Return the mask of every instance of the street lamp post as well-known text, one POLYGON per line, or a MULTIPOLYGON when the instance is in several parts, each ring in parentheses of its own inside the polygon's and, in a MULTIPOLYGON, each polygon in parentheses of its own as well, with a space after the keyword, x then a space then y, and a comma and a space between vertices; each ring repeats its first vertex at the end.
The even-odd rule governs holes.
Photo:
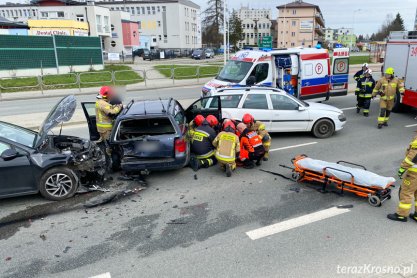
MULTIPOLYGON (((351 40, 349 41, 351 41, 350 45, 351 43, 351 48, 353 48, 353 37, 356 35, 354 35, 355 33, 354 28, 355 30, 355 25, 356 13, 362 11, 362 9, 356 9, 355 11, 354 9, 353 16, 353 25, 352 29, 351 40)), ((356 40, 355 41, 356 43, 356 40)))
POLYGON ((224 52, 224 63, 225 65, 227 60, 226 45, 227 43, 226 38, 227 40, 226 35, 227 28, 226 25, 226 0, 224 0, 223 15, 223 22, 224 32, 223 36, 224 52))

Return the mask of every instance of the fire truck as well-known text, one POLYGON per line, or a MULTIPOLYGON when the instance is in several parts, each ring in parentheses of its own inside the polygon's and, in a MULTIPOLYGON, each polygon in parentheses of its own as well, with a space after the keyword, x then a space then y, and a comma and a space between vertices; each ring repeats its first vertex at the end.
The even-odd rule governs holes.
POLYGON ((397 31, 395 32, 391 32, 388 38, 383 70, 389 67, 394 68, 395 76, 404 81, 405 90, 404 94, 397 93, 393 110, 395 112, 399 112, 408 107, 417 107, 417 31, 397 31))

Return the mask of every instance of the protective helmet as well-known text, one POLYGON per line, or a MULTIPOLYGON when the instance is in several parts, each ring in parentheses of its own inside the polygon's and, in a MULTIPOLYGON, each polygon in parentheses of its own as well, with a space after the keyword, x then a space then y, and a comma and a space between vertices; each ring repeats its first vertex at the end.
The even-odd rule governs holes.
POLYGON ((224 121, 223 124, 223 130, 228 131, 235 132, 236 128, 234 123, 230 120, 226 121, 224 121))
POLYGON ((248 114, 244 114, 242 118, 242 122, 245 124, 250 124, 254 122, 254 117, 250 114, 246 113, 248 114))
POLYGON ((368 68, 364 73, 367 74, 372 75, 372 70, 368 68))
POLYGON ((391 67, 390 67, 385 70, 385 74, 394 75, 394 69, 391 67))
POLYGON ((196 115, 193 121, 196 126, 200 126, 205 120, 204 116, 200 114, 198 115, 196 115))
POLYGON ((111 87, 107 86, 103 86, 103 88, 102 86, 99 92, 99 95, 103 98, 107 98, 108 96, 112 94, 112 91, 111 87))
POLYGON ((368 68, 369 66, 369 64, 367 63, 365 63, 361 66, 364 67, 368 68))
POLYGON ((208 115, 206 118, 207 122, 209 123, 211 127, 214 127, 218 125, 219 124, 218 119, 214 116, 212 115, 208 115))

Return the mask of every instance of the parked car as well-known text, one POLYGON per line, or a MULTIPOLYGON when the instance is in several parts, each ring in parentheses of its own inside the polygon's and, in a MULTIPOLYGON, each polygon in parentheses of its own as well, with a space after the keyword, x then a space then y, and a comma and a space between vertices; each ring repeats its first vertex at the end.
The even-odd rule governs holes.
POLYGON ((74 96, 66 96, 51 111, 37 132, 5 122, 0 122, 0 198, 41 193, 46 198, 52 200, 62 200, 73 196, 76 192, 79 185, 92 185, 102 181, 105 171, 105 155, 94 142, 76 137, 60 135, 50 135, 49 132, 57 125, 70 120, 76 108, 76 100, 74 96))
POLYGON ((135 57, 135 56, 139 57, 143 57, 145 49, 141 48, 138 48, 132 51, 132 56, 135 57))
POLYGON ((205 53, 203 49, 195 49, 192 53, 191 57, 194 59, 205 59, 206 57, 205 53))
POLYGON ((206 58, 214 58, 215 54, 213 50, 211 49, 205 49, 205 52, 206 58))
POLYGON ((149 61, 157 59, 159 60, 160 59, 160 55, 159 50, 151 49, 152 50, 145 49, 144 52, 143 56, 143 60, 149 60, 149 61))
MULTIPOLYGON (((306 102, 298 99, 280 89, 260 87, 250 87, 246 88, 226 88, 217 90, 211 95, 216 96, 220 96, 223 117, 240 120, 246 112, 253 115, 255 119, 262 121, 266 125, 266 129, 271 132, 312 132, 315 137, 322 138, 326 138, 332 136, 334 132, 342 129, 346 122, 346 117, 340 109, 332 106, 313 102, 306 102)), ((206 103, 209 108, 212 104, 215 108, 218 103, 206 103)))
POLYGON ((166 59, 172 59, 177 58, 177 55, 176 55, 174 50, 171 50, 167 49, 169 50, 164 50, 165 58, 166 59))
MULTIPOLYGON (((208 115, 211 114, 221 119, 221 105, 219 97, 209 97, 198 100, 191 105, 188 109, 184 110, 180 103, 173 99, 137 101, 131 101, 124 109, 115 121, 110 139, 110 143, 113 150, 113 165, 119 165, 122 170, 126 172, 151 171, 161 171, 181 168, 188 164, 190 152, 189 143, 186 137, 188 128, 188 123, 198 114, 208 115), (209 107, 205 108, 207 101, 214 103, 209 107)), ((86 102, 82 104, 85 115, 87 119, 91 140, 97 140, 99 137, 96 127, 95 103, 91 102, 86 102)))

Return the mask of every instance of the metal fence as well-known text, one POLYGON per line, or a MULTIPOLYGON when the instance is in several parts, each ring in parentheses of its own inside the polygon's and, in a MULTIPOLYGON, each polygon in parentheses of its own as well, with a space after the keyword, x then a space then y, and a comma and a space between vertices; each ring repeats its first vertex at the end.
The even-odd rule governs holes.
POLYGON ((0 78, 0 100, 3 92, 20 91, 30 91, 39 90, 43 94, 44 90, 77 88, 81 91, 82 87, 91 87, 103 85, 118 85, 135 84, 143 82, 145 87, 148 87, 152 81, 166 80, 170 80, 167 86, 181 80, 196 80, 197 84, 201 78, 215 77, 219 73, 224 65, 211 65, 179 66, 177 67, 172 65, 157 69, 137 70, 99 71, 84 72, 78 73, 56 74, 33 76, 25 76, 0 78))

